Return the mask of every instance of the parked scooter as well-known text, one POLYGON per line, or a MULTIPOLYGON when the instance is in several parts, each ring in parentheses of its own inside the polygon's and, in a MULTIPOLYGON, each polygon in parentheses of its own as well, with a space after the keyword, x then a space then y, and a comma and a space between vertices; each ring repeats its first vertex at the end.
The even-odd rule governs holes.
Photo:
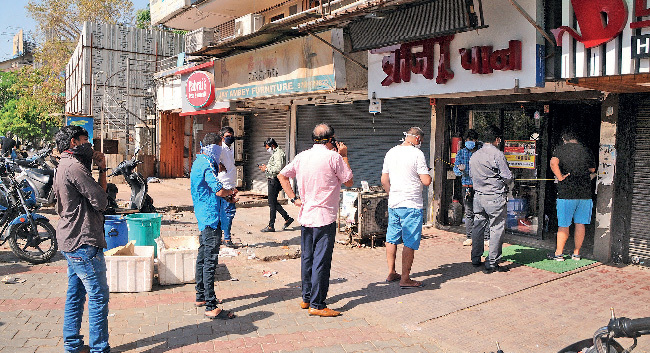
POLYGON ((27 182, 34 192, 34 196, 37 202, 42 205, 52 205, 55 201, 55 194, 53 189, 53 185, 55 169, 59 162, 52 156, 52 166, 47 163, 46 158, 52 154, 52 148, 45 148, 37 152, 31 157, 24 159, 16 159, 8 161, 8 163, 15 165, 13 168, 20 172, 16 175, 16 179, 19 183, 23 181, 27 182))
MULTIPOLYGON (((123 175, 132 192, 129 207, 127 208, 134 210, 138 210, 143 213, 155 213, 156 210, 153 204, 153 200, 148 193, 148 187, 147 182, 141 174, 137 172, 134 172, 135 167, 143 162, 136 158, 140 150, 141 149, 137 148, 132 159, 121 162, 118 166, 114 168, 112 172, 109 176, 123 175)), ((109 184, 109 200, 112 193, 113 199, 118 190, 114 184, 109 184)))

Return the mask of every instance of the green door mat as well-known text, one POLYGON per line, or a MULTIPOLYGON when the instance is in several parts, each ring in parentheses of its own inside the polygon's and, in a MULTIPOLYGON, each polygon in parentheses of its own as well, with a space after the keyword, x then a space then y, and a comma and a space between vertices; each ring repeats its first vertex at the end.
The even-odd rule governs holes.
MULTIPOLYGON (((547 254, 551 251, 544 249, 540 249, 517 245, 510 245, 502 249, 502 260, 524 265, 531 267, 556 273, 563 273, 569 271, 595 263, 597 261, 586 259, 582 259, 578 261, 569 258, 565 258, 565 261, 561 261, 551 260, 547 258, 547 254)), ((486 257, 488 252, 486 250, 482 255, 486 257)))

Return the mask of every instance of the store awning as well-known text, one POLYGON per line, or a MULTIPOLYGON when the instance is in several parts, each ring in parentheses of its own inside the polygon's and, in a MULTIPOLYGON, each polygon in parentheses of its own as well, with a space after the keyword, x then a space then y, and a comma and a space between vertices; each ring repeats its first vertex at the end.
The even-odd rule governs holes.
POLYGON ((650 92, 650 73, 641 73, 637 74, 620 75, 610 76, 586 77, 568 79, 567 83, 574 86, 608 92, 615 93, 633 93, 650 92))
POLYGON ((436 0, 418 4, 412 4, 391 12, 384 12, 380 10, 353 22, 348 25, 352 44, 352 51, 361 51, 424 39, 464 32, 484 27, 482 12, 480 0, 478 8, 474 8, 474 1, 460 0, 436 0))

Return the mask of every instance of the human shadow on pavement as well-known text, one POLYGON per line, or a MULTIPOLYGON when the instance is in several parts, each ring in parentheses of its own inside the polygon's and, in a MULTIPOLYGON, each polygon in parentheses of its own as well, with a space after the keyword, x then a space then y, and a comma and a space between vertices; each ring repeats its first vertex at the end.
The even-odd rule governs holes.
POLYGON ((253 249, 257 247, 279 247, 293 245, 298 245, 298 247, 301 243, 301 237, 299 233, 298 236, 289 239, 285 239, 280 241, 269 241, 261 243, 248 244, 248 246, 253 248, 253 249))
MULTIPOLYGON (((259 311, 227 320, 212 320, 204 317, 205 321, 198 324, 190 324, 134 341, 122 344, 115 347, 111 347, 111 352, 125 352, 133 350, 152 353, 165 352, 170 350, 210 341, 221 338, 225 338, 230 334, 247 334, 255 331, 259 328, 254 324, 255 321, 265 319, 273 315, 273 312, 263 311, 259 311)), ((199 313, 197 315, 203 316, 203 308, 198 308, 199 313)), ((206 350, 204 347, 199 350, 206 350)))
POLYGON ((378 282, 371 282, 366 287, 356 290, 331 296, 327 301, 334 304, 347 298, 354 298, 341 307, 334 309, 344 312, 357 306, 357 305, 370 303, 398 297, 411 293, 415 290, 420 291, 427 291, 439 289, 443 283, 455 279, 467 276, 482 270, 482 267, 475 268, 468 262, 455 263, 443 264, 435 268, 428 270, 411 274, 411 278, 416 279, 424 284, 423 288, 411 289, 401 289, 398 282, 388 283, 384 281, 378 282))

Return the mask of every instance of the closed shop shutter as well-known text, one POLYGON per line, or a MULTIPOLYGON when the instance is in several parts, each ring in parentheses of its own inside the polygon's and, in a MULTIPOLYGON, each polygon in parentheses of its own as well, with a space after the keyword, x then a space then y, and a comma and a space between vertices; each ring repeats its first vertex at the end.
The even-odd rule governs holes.
POLYGON ((267 164, 271 155, 264 148, 264 143, 267 138, 273 138, 283 150, 287 153, 288 147, 288 122, 290 112, 285 110, 257 110, 250 114, 245 114, 244 157, 244 172, 245 188, 266 194, 267 192, 267 180, 265 174, 256 166, 259 164, 267 164))
POLYGON ((635 165, 632 204, 629 251, 629 256, 630 260, 636 263, 643 263, 650 266, 650 232, 647 225, 650 212, 650 104, 645 103, 638 106, 634 161, 635 165))
POLYGON ((351 166, 354 176, 354 187, 360 187, 362 179, 368 182, 371 186, 381 185, 380 180, 385 153, 391 148, 401 143, 400 139, 404 137, 403 132, 413 126, 419 126, 426 134, 421 148, 425 155, 428 164, 429 162, 429 152, 431 107, 428 98, 410 98, 404 99, 382 100, 382 113, 375 115, 368 113, 369 101, 356 101, 351 104, 321 105, 298 106, 297 118, 297 152, 303 151, 312 147, 311 133, 316 124, 323 122, 329 123, 334 129, 337 140, 343 142, 348 146, 351 166))

